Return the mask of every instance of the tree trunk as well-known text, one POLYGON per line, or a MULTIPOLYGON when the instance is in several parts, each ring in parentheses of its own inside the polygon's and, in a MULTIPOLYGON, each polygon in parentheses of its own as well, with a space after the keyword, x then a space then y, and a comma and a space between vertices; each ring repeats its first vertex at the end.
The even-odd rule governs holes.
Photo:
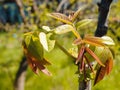
MULTIPOLYGON (((95 36, 99 37, 104 36, 107 32, 108 29, 107 24, 107 18, 109 11, 110 5, 113 0, 101 0, 100 4, 99 2, 98 4, 99 10, 99 14, 97 28, 95 34, 95 36)), ((91 90, 91 81, 84 81, 86 80, 80 81, 79 79, 79 90, 91 90)), ((80 77, 79 78, 80 80, 80 77)))
POLYGON ((17 73, 16 76, 14 84, 14 89, 17 90, 24 90, 24 84, 26 75, 27 65, 28 67, 27 61, 25 56, 23 57, 21 62, 17 73))

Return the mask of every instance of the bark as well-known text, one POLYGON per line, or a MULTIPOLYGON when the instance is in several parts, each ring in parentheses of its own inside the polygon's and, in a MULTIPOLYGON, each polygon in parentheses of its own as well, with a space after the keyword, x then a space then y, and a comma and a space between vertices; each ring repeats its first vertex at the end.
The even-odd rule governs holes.
POLYGON ((99 11, 98 23, 97 28, 95 33, 95 37, 96 36, 100 37, 105 35, 106 34, 108 29, 107 24, 107 18, 109 11, 110 5, 113 0, 102 0, 101 3, 98 3, 99 11))
MULTIPOLYGON (((107 18, 109 11, 109 10, 111 3, 113 0, 101 0, 100 4, 99 2, 98 4, 99 10, 99 14, 97 28, 95 34, 95 36, 99 37, 104 36, 107 32, 108 29, 107 24, 107 18)), ((91 81, 86 81, 82 80, 84 81, 79 82, 79 90, 91 90, 91 81)))
POLYGON ((17 90, 24 90, 24 86, 26 74, 26 71, 28 66, 27 61, 25 56, 23 57, 21 62, 17 73, 16 76, 14 84, 14 89, 17 90))

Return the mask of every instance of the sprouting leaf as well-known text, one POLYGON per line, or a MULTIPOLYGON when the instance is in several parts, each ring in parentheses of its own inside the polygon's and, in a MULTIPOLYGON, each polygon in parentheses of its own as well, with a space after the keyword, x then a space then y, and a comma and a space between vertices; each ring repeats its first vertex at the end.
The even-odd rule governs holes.
POLYGON ((99 37, 95 37, 90 35, 86 35, 83 40, 83 42, 88 43, 86 44, 91 44, 91 45, 104 47, 105 45, 102 41, 103 39, 99 37))
POLYGON ((106 67, 102 67, 102 66, 98 69, 100 70, 97 70, 96 76, 94 82, 94 86, 96 84, 103 79, 106 73, 106 67))
POLYGON ((105 66, 101 61, 95 54, 94 52, 87 47, 84 49, 97 61, 100 65, 104 67, 105 66))
POLYGON ((85 6, 79 8, 74 14, 72 18, 72 22, 75 21, 75 20, 78 16, 79 15, 81 10, 86 8, 86 4, 85 6))
POLYGON ((65 15, 60 13, 52 13, 48 15, 51 16, 51 17, 60 21, 64 23, 72 25, 72 23, 69 18, 65 15))
POLYGON ((24 52, 27 58, 29 66, 30 66, 34 73, 35 72, 37 75, 38 73, 38 69, 44 73, 48 75, 51 75, 49 71, 45 68, 45 65, 51 64, 43 57, 43 48, 39 40, 38 33, 37 32, 33 32, 31 33, 25 34, 24 41, 23 42, 24 52))
POLYGON ((90 23, 91 23, 92 19, 84 19, 76 23, 76 25, 75 25, 77 29, 78 29, 90 23))
POLYGON ((76 62, 77 65, 78 61, 79 63, 84 54, 85 48, 85 46, 82 46, 80 49, 76 62))
POLYGON ((97 71, 94 83, 94 86, 96 84, 103 79, 106 74, 108 75, 111 71, 113 66, 113 61, 110 57, 105 63, 105 67, 103 67, 101 66, 97 71))
POLYGON ((48 46, 46 34, 44 32, 40 32, 39 36, 40 42, 46 51, 48 51, 48 46))
POLYGON ((104 39, 102 41, 102 42, 107 45, 115 45, 114 41, 112 40, 113 39, 107 36, 104 36, 100 38, 104 39))
POLYGON ((43 29, 49 32, 50 31, 52 30, 47 26, 42 26, 42 30, 43 29))
POLYGON ((74 30, 73 26, 66 24, 64 25, 58 26, 58 27, 54 29, 54 32, 57 34, 63 34, 74 30))
POLYGON ((75 39, 73 43, 73 44, 78 45, 82 44, 83 42, 84 41, 80 38, 76 39, 75 39))
POLYGON ((54 32, 57 34, 62 34, 72 31, 73 34, 78 38, 80 38, 80 35, 79 34, 72 25, 65 24, 65 25, 58 26, 58 27, 54 29, 54 32))
POLYGON ((26 55, 27 57, 28 63, 31 69, 32 69, 34 73, 39 74, 38 69, 44 73, 45 74, 49 76, 52 75, 46 68, 45 66, 46 64, 50 64, 47 60, 43 59, 42 61, 38 60, 31 55, 30 55, 29 51, 26 55))
POLYGON ((43 48, 40 42, 39 43, 39 39, 37 35, 34 34, 36 33, 32 33, 27 35, 26 35, 24 39, 24 42, 29 53, 31 53, 34 57, 39 59, 42 60, 43 58, 43 48))
POLYGON ((54 48, 55 44, 55 40, 50 40, 50 36, 53 34, 50 33, 46 35, 44 32, 40 32, 39 36, 40 40, 40 41, 42 45, 46 51, 50 51, 54 48))
POLYGON ((96 47, 94 52, 104 64, 109 58, 113 59, 113 56, 109 48, 107 47, 96 47))
POLYGON ((113 61, 110 57, 106 62, 106 70, 107 70, 106 74, 108 75, 111 71, 113 67, 113 61))

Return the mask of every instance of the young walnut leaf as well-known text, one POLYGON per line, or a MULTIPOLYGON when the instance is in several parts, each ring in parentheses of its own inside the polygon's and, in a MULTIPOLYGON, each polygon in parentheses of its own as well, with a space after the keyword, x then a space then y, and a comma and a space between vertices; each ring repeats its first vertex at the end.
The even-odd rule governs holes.
POLYGON ((64 23, 72 25, 72 23, 70 19, 65 15, 60 13, 52 13, 48 15, 51 16, 51 17, 60 21, 64 23))
POLYGON ((27 58, 29 66, 30 66, 34 73, 35 72, 37 75, 38 73, 38 69, 44 73, 48 75, 51 75, 49 71, 45 68, 45 65, 51 64, 45 59, 44 60, 43 53, 43 48, 40 42, 39 41, 38 34, 36 32, 32 32, 34 33, 26 34, 23 42, 24 52, 27 58))
POLYGON ((44 32, 40 32, 39 35, 40 42, 46 51, 50 52, 54 47, 55 45, 55 40, 51 40, 50 38, 52 34, 53 33, 45 34, 44 32))
POLYGON ((86 52, 87 52, 98 62, 101 66, 105 67, 105 66, 101 61, 92 50, 91 50, 87 47, 85 48, 86 52))
POLYGON ((84 19, 76 23, 76 25, 75 25, 77 29, 78 29, 90 23, 91 23, 92 19, 84 19))
POLYGON ((74 14, 71 20, 73 22, 74 22, 80 13, 81 10, 86 8, 86 4, 85 6, 79 8, 74 14))
POLYGON ((59 26, 58 27, 54 29, 54 32, 57 34, 63 34, 74 30, 74 28, 70 25, 67 24, 59 26))
POLYGON ((106 74, 108 75, 112 70, 113 66, 113 62, 112 58, 109 58, 106 62, 106 71, 107 69, 106 74))
POLYGON ((113 67, 113 61, 110 57, 105 63, 105 67, 103 67, 101 66, 97 71, 96 76, 94 82, 94 86, 96 84, 103 79, 106 74, 108 75, 111 71, 113 67))
POLYGON ((94 86, 96 84, 103 79, 106 73, 106 67, 102 67, 102 66, 98 69, 100 70, 97 70, 96 76, 94 82, 94 86))
POLYGON ((107 45, 115 45, 114 41, 112 40, 113 39, 107 36, 104 36, 100 38, 104 39, 102 40, 102 44, 103 43, 107 45))
POLYGON ((102 47, 106 45, 102 42, 103 39, 99 37, 95 37, 90 35, 86 35, 83 40, 83 42, 88 43, 86 44, 90 44, 96 46, 102 46, 102 47))

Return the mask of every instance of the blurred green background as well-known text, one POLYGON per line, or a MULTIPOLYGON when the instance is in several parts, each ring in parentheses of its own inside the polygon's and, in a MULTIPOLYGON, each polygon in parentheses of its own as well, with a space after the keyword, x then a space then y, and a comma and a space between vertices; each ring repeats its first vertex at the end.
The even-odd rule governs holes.
MULTIPOLYGON (((39 30, 42 25, 47 25, 51 27, 54 27, 62 23, 55 21, 46 15, 47 13, 54 12, 58 4, 54 0, 52 3, 52 1, 47 4, 43 2, 39 5, 39 10, 40 10, 39 14, 31 13, 27 13, 30 15, 25 17, 30 18, 29 21, 31 24, 31 26, 27 27, 20 22, 16 20, 14 24, 13 22, 11 25, 9 21, 8 24, 6 20, 6 24, 0 24, 0 90, 14 90, 13 85, 16 74, 23 55, 22 45, 21 41, 22 41, 24 31, 29 30, 27 31, 35 30, 39 30), (33 20, 34 16, 36 16, 37 20, 35 21, 33 20), (21 23, 21 24, 15 23, 17 22, 21 23), (37 22, 38 18, 40 20, 37 22)), ((38 76, 34 74, 30 68, 28 67, 26 75, 25 86, 25 90, 77 90, 78 88, 78 75, 74 73, 77 71, 77 68, 71 59, 67 56, 60 50, 59 50, 56 46, 55 49, 49 53, 45 51, 45 57, 48 58, 52 65, 48 66, 49 71, 52 72, 53 76, 47 76, 42 73, 38 76)), ((109 15, 108 20, 109 29, 107 35, 112 37, 116 44, 116 45, 112 47, 113 50, 115 55, 114 64, 114 66, 112 72, 99 83, 96 86, 92 87, 92 90, 119 90, 120 82, 120 54, 120 10, 119 12, 120 6, 120 1, 117 1, 112 3, 109 15)), ((78 0, 78 2, 81 2, 88 5, 90 8, 87 9, 82 11, 83 14, 80 16, 80 20, 82 18, 88 18, 97 19, 98 15, 98 10, 96 3, 91 0, 78 0)), ((86 33, 94 33, 97 24, 96 21, 87 26, 82 28, 82 30, 86 33)), ((69 47, 68 43, 67 43, 69 40, 63 36, 60 37, 64 40, 61 43, 67 47, 69 47)), ((29 11, 31 6, 31 2, 28 1, 30 0, 23 0, 24 2, 23 3, 29 7, 25 9, 29 11)), ((76 10, 74 4, 72 5, 70 10, 76 10)), ((70 0, 70 3, 74 3, 74 0, 70 0)), ((3 5, 3 3, 0 4, 1 5, 3 5)), ((1 12, 0 15, 2 14, 1 12)))

